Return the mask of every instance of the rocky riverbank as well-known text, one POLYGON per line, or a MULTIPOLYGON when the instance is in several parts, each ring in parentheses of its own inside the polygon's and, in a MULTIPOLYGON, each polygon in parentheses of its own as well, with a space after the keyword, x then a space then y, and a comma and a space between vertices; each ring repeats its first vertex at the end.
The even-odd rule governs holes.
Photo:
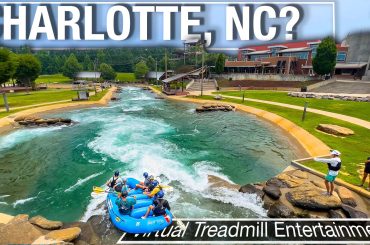
POLYGON ((70 125, 74 123, 71 119, 65 118, 43 118, 36 116, 19 116, 14 119, 14 122, 18 123, 19 125, 27 127, 42 127, 53 126, 70 125))
POLYGON ((365 218, 370 217, 370 200, 355 193, 344 187, 336 185, 335 193, 331 196, 323 195, 326 191, 323 179, 304 171, 291 168, 284 172, 273 178, 263 183, 249 184, 240 187, 239 191, 245 193, 256 194, 263 202, 263 207, 268 210, 267 215, 272 218, 365 218))
POLYGON ((222 104, 204 104, 199 106, 194 110, 197 112, 203 112, 220 111, 226 111, 224 112, 231 111, 235 111, 236 109, 234 105, 222 104))

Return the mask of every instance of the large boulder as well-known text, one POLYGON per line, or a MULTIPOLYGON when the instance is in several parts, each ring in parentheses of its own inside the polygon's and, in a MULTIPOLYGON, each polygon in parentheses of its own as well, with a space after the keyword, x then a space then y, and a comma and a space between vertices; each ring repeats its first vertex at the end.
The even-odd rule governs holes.
POLYGON ((1 213, 0 213, 0 224, 6 224, 10 222, 10 221, 15 217, 7 214, 1 213))
POLYGON ((305 179, 299 178, 290 174, 286 172, 285 172, 278 175, 277 178, 285 184, 290 188, 293 188, 302 185, 305 181, 305 179))
POLYGON ((212 175, 208 175, 208 178, 209 188, 214 189, 224 188, 232 190, 239 190, 240 188, 240 186, 236 184, 230 182, 222 178, 212 175))
POLYGON ((342 209, 345 214, 348 218, 362 218, 366 219, 368 218, 367 214, 361 211, 355 209, 350 206, 346 205, 342 205, 342 209))
POLYGON ((328 218, 343 218, 343 216, 338 212, 333 210, 329 210, 328 214, 328 218))
POLYGON ((303 179, 308 179, 308 173, 306 171, 298 170, 293 170, 295 171, 291 171, 290 174, 291 175, 298 178, 303 179))
POLYGON ((63 223, 59 221, 51 221, 41 216, 35 216, 29 220, 30 222, 31 223, 40 227, 44 229, 51 230, 53 230, 58 229, 62 227, 63 223))
POLYGON ((328 124, 319 124, 317 127, 317 129, 326 133, 338 136, 346 136, 353 135, 354 133, 354 131, 350 129, 336 125, 328 124))
POLYGON ((264 192, 263 191, 259 189, 255 186, 251 184, 248 184, 241 186, 239 190, 239 192, 251 194, 255 194, 261 199, 263 198, 264 194, 264 192))
POLYGON ((81 233, 81 229, 78 227, 71 227, 73 228, 68 228, 59 230, 55 230, 48 233, 45 237, 46 239, 50 239, 68 242, 75 240, 80 234, 81 233))
POLYGON ((338 186, 337 191, 337 192, 339 196, 342 201, 342 203, 356 208, 357 204, 352 192, 346 188, 342 186, 338 186))
POLYGON ((292 203, 294 206, 310 210, 328 210, 338 208, 340 208, 342 204, 340 199, 337 195, 328 196, 323 194, 323 189, 319 188, 308 182, 306 182, 300 186, 292 189, 286 193, 286 197, 288 201, 292 203))
POLYGON ((278 200, 282 194, 280 188, 276 186, 272 185, 267 185, 263 187, 263 191, 271 198, 275 200, 278 200))
POLYGON ((275 202, 269 209, 267 215, 271 218, 290 218, 294 217, 294 213, 290 208, 278 201, 279 202, 275 202))
POLYGON ((266 185, 270 185, 279 187, 280 188, 284 188, 288 187, 288 185, 282 181, 275 177, 274 177, 270 179, 266 182, 266 185))
POLYGON ((28 215, 17 215, 11 220, 6 224, 0 226, 0 244, 31 244, 38 238, 43 235, 41 231, 31 224, 28 220, 28 215))

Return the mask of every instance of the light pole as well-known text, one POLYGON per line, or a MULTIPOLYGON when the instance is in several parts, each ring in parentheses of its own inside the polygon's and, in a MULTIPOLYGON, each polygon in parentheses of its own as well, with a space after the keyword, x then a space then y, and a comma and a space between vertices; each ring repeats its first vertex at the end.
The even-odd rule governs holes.
POLYGON ((201 96, 203 96, 203 88, 204 72, 204 45, 205 41, 202 41, 202 60, 201 75, 201 96))
POLYGON ((6 109, 6 112, 9 112, 9 104, 8 104, 6 92, 4 92, 3 95, 4 104, 6 109))
POLYGON ((156 84, 158 87, 158 76, 157 63, 157 59, 155 60, 156 62, 156 84))

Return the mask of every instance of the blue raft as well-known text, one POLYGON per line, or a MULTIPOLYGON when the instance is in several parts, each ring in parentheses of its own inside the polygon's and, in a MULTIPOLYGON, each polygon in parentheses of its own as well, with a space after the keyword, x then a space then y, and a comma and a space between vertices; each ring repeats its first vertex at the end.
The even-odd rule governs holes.
MULTIPOLYGON (((137 202, 134 206, 134 210, 132 211, 130 215, 121 215, 115 202, 118 196, 114 193, 108 193, 106 202, 111 220, 115 227, 123 231, 130 233, 148 233, 161 230, 165 228, 171 224, 173 217, 170 211, 166 210, 167 215, 163 216, 152 216, 152 211, 146 219, 140 219, 146 212, 148 208, 154 201, 143 194, 142 195, 142 190, 130 190, 128 198, 133 198, 133 196, 137 196, 137 202)), ((128 178, 127 184, 130 188, 134 188, 140 182, 137 180, 132 178, 128 178)))

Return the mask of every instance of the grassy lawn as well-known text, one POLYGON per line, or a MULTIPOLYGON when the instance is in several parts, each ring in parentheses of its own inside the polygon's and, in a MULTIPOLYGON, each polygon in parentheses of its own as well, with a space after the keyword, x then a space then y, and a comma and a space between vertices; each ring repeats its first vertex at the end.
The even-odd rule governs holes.
POLYGON ((133 82, 137 81, 136 77, 135 77, 134 73, 126 73, 118 72, 117 75, 116 80, 119 80, 121 82, 133 82))
MULTIPOLYGON (((370 103, 368 102, 339 101, 335 100, 326 100, 305 98, 301 98, 291 97, 287 95, 287 92, 271 91, 247 90, 245 92, 245 98, 259 99, 301 106, 304 106, 305 101, 309 102, 308 107, 347 115, 363 119, 364 120, 370 121, 370 103)), ((226 92, 216 92, 214 93, 226 95, 242 97, 244 91, 230 91, 226 92)))
MULTIPOLYGON (((261 103, 255 102, 248 102, 248 101, 243 104, 268 111, 279 115, 288 119, 306 130, 321 140, 333 149, 337 149, 342 152, 342 168, 339 177, 344 180, 352 184, 356 184, 360 183, 360 179, 362 176, 358 173, 359 169, 363 169, 363 163, 370 155, 370 150, 369 146, 370 142, 370 130, 366 129, 362 127, 339 120, 311 113, 307 113, 306 119, 303 123, 301 120, 302 112, 295 110, 261 103), (314 128, 321 123, 329 123, 334 124, 352 129, 355 133, 355 135, 344 138, 336 137, 319 132, 314 128)), ((326 173, 327 171, 327 165, 320 163, 306 163, 306 165, 321 172, 326 173)), ((223 101, 232 102, 242 104, 241 100, 225 98, 223 101)), ((213 100, 213 96, 204 96, 200 98, 213 100)))
MULTIPOLYGON (((67 100, 72 99, 72 98, 77 96, 77 92, 76 91, 68 90, 42 90, 38 91, 30 91, 30 95, 25 92, 9 93, 7 95, 8 101, 10 108, 14 107, 27 106, 31 105, 36 104, 51 102, 63 100, 67 100)), ((4 102, 1 98, 0 101, 0 108, 3 109, 4 107, 4 102)))
MULTIPOLYGON (((77 97, 77 91, 67 90, 45 90, 43 91, 30 91, 30 94, 28 95, 24 92, 15 93, 11 94, 7 94, 8 100, 10 107, 11 111, 9 113, 5 112, 0 112, 0 118, 7 116, 18 111, 20 111, 23 109, 18 109, 12 110, 12 107, 30 106, 43 103, 54 102, 64 100, 70 100, 75 97, 77 97)), ((89 98, 89 101, 98 101, 107 93, 108 89, 105 90, 89 98)), ((4 101, 0 97, 0 109, 4 109, 4 101)), ((25 108, 28 109, 30 108, 25 108)))
POLYGON ((51 83, 69 83, 73 80, 69 78, 64 76, 61 74, 54 74, 52 75, 41 75, 35 80, 36 84, 51 83))

